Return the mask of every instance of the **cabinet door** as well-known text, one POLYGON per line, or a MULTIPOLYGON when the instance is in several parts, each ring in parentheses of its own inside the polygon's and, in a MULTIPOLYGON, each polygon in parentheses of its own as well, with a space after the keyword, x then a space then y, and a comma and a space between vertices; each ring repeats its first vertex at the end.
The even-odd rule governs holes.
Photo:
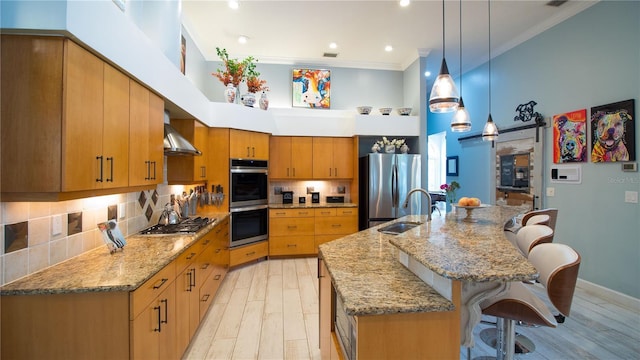
POLYGON ((334 170, 333 167, 333 138, 325 137, 313 137, 313 178, 317 178, 324 179, 333 177, 334 170))
POLYGON ((130 137, 130 145, 129 149, 130 153, 129 172, 129 182, 130 186, 138 186, 148 184, 152 175, 149 157, 149 145, 150 140, 149 125, 149 91, 141 85, 135 81, 130 80, 130 117, 129 121, 130 137))
POLYGON ((149 136, 147 144, 148 149, 151 179, 148 181, 152 184, 159 184, 163 183, 164 154, 164 103, 163 99, 153 93, 149 92, 148 113, 148 130, 149 136))
POLYGON ((289 178, 291 171, 290 167, 292 154, 291 147, 292 138, 285 136, 273 136, 270 140, 269 178, 274 179, 285 179, 289 178))
POLYGON ((200 183, 207 180, 207 150, 208 128, 195 120, 189 119, 172 119, 171 124, 179 133, 194 145, 204 155, 200 156, 173 156, 167 157, 167 174, 169 183, 185 184, 197 182, 200 183))
POLYGON ((0 117, 1 141, 1 182, 3 192, 59 192, 61 187, 62 82, 63 74, 63 39, 56 37, 33 37, 10 35, 2 35, 0 52, 1 112, 0 117), (25 146, 25 144, 37 144, 37 146, 25 146))
POLYGON ((254 158, 264 160, 269 160, 269 134, 262 133, 256 132, 252 132, 251 138, 252 156, 254 158))
POLYGON ((104 177, 102 169, 105 160, 102 154, 103 128, 104 69, 102 60, 70 41, 65 41, 65 54, 63 87, 64 91, 62 151, 62 191, 77 191, 101 188, 104 177))
POLYGON ((333 138, 333 160, 334 172, 333 176, 336 178, 345 179, 349 179, 353 178, 354 157, 353 142, 353 138, 333 138))
POLYGON ((177 276, 176 281, 176 328, 177 348, 180 352, 184 351, 189 344, 199 323, 199 308, 198 299, 199 291, 196 283, 197 277, 197 271, 195 263, 191 263, 184 271, 177 276))
POLYGON ((231 129, 230 128, 229 145, 230 158, 252 158, 252 150, 250 145, 251 139, 251 132, 241 130, 231 129))
POLYGON ((103 188, 116 188, 128 186, 129 150, 129 78, 118 70, 105 63, 104 66, 104 105, 103 140, 102 155, 104 158, 103 169, 104 177, 103 188))
POLYGON ((176 342, 176 307, 175 282, 172 282, 165 290, 148 305, 140 315, 133 320, 132 325, 132 334, 133 338, 132 343, 131 355, 134 360, 161 359, 174 359, 179 358, 181 354, 178 354, 176 342))
POLYGON ((313 141, 311 137, 293 137, 291 143, 291 166, 292 170, 291 177, 298 179, 309 179, 313 177, 312 165, 313 163, 313 156, 312 152, 313 148, 313 141))

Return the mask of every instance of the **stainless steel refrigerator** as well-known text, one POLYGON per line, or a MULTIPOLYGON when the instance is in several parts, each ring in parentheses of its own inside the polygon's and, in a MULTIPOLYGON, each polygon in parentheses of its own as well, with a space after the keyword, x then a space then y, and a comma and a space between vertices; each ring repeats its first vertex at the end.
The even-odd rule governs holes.
POLYGON ((359 226, 360 230, 391 220, 411 214, 421 214, 421 199, 420 194, 413 194, 407 208, 401 208, 408 192, 412 189, 421 187, 421 154, 369 154, 360 158, 359 171, 359 203, 359 226))

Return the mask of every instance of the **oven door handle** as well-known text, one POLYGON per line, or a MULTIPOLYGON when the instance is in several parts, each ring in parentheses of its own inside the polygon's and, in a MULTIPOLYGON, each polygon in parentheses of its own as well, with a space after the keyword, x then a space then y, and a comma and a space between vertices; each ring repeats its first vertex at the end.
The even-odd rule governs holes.
POLYGON ((232 213, 239 212, 255 210, 259 210, 268 208, 268 205, 256 205, 254 206, 240 207, 234 208, 230 208, 230 212, 232 213))
POLYGON ((230 173, 241 173, 239 174, 247 173, 266 174, 268 174, 268 169, 254 168, 232 168, 231 170, 230 168, 230 173))

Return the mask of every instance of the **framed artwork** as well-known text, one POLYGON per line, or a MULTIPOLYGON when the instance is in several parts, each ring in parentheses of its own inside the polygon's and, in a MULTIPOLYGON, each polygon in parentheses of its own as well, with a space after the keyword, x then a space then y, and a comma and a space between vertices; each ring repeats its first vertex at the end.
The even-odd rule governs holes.
POLYGON ((330 70, 316 69, 293 69, 292 84, 292 107, 319 108, 330 109, 330 87, 331 81, 330 70))
POLYGON ((458 161, 459 157, 457 156, 449 156, 448 158, 447 156, 446 167, 446 176, 458 176, 458 161))
POLYGON ((634 99, 631 99, 610 104, 592 107, 590 120, 591 128, 591 162, 601 162, 635 161, 635 155, 636 151, 635 146, 634 105, 634 99))
POLYGON ((587 162, 587 136, 586 109, 582 109, 574 111, 560 114, 553 116, 553 159, 554 163, 583 162, 587 162))

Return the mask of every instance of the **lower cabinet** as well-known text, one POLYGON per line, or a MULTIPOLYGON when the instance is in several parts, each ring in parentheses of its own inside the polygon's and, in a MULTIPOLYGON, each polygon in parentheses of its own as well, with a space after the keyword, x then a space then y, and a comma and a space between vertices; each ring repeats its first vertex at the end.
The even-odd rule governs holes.
MULTIPOLYGON (((178 359, 182 355, 177 346, 177 315, 175 281, 173 281, 168 284, 164 283, 165 289, 144 308, 142 312, 132 321, 132 339, 131 358, 135 360, 138 359, 178 359)), ((102 339, 102 341, 108 341, 108 339, 102 339)))
POLYGON ((357 208, 319 208, 314 210, 315 220, 315 254, 318 254, 318 246, 323 243, 337 239, 356 232, 358 231, 358 217, 357 208))
POLYGON ((264 241, 235 248, 230 250, 230 267, 231 267, 243 264, 265 257, 269 255, 268 241, 264 241))

